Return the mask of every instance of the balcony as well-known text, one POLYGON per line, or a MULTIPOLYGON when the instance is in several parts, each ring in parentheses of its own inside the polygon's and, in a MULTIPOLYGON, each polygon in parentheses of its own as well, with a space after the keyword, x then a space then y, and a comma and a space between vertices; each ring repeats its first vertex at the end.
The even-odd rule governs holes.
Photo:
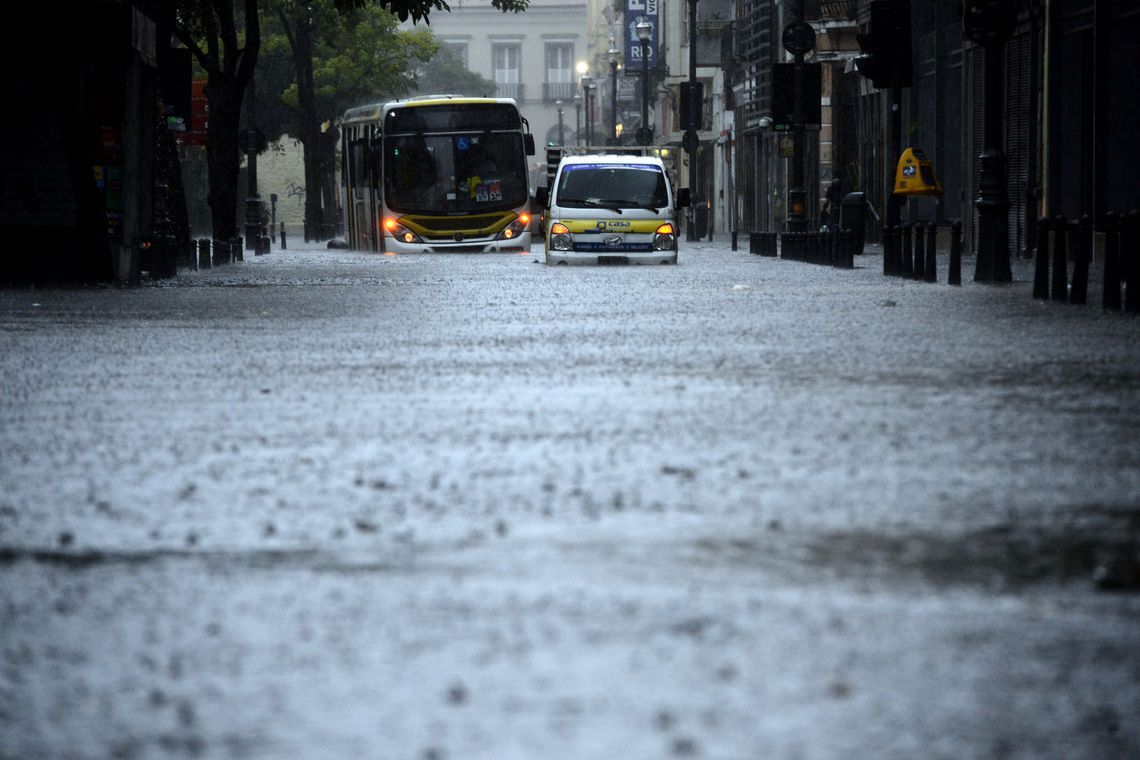
POLYGON ((505 98, 511 98, 521 103, 523 101, 524 87, 523 83, 496 83, 496 97, 505 98))
POLYGON ((543 101, 549 103, 559 100, 569 103, 573 100, 576 90, 576 84, 573 82, 566 82, 556 83, 548 82, 543 85, 543 101))

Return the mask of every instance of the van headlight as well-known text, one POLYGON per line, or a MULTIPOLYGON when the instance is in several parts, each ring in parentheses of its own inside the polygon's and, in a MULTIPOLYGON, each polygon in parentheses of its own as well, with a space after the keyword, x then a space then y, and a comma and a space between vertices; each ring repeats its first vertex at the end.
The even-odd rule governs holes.
POLYGON ((563 251, 569 251, 573 250, 573 240, 566 225, 559 223, 555 223, 550 226, 549 242, 549 246, 552 250, 563 251))
POLYGON ((655 232, 653 240, 653 250, 659 251, 664 250, 674 250, 676 247, 676 237, 673 225, 670 222, 659 226, 655 232))
POLYGON ((529 214, 524 212, 497 234, 497 240, 509 240, 518 238, 522 233, 526 231, 530 222, 531 218, 529 214))
POLYGON ((395 219, 390 217, 385 219, 384 226, 385 230, 389 236, 401 242, 409 244, 422 242, 421 238, 415 233, 400 223, 395 219))

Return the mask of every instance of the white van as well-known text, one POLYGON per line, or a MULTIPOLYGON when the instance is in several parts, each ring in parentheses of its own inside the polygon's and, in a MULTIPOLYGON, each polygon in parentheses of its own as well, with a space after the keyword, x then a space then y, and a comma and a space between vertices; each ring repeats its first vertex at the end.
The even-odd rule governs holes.
POLYGON ((676 264, 678 251, 677 208, 688 206, 688 189, 680 189, 675 196, 661 158, 630 155, 579 155, 562 158, 552 181, 545 221, 545 260, 548 265, 587 264, 676 264))

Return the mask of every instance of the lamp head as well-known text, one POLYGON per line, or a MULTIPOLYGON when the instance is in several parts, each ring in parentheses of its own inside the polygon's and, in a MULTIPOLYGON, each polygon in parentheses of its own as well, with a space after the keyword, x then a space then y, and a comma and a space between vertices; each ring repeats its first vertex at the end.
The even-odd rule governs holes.
POLYGON ((645 43, 649 41, 652 31, 652 24, 648 21, 644 19, 638 21, 635 27, 636 35, 640 42, 645 43))

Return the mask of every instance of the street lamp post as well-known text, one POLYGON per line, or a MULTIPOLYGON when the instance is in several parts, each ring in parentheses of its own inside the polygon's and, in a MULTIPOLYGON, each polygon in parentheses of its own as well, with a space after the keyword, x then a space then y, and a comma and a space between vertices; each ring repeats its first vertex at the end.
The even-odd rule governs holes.
POLYGON ((635 29, 640 45, 642 68, 642 92, 641 115, 641 125, 637 135, 637 142, 642 145, 649 145, 652 141, 653 137, 648 118, 649 81, 648 72, 648 59, 649 41, 652 31, 652 25, 647 19, 642 19, 636 25, 635 29))
MULTIPOLYGON (((693 186, 697 171, 698 124, 696 119, 699 106, 696 102, 696 73, 697 63, 696 48, 697 0, 689 0, 689 95, 688 112, 685 116, 685 133, 684 146, 688 155, 688 180, 691 193, 697 193, 698 189, 693 186)), ((697 240, 695 218, 695 206, 691 204, 687 209, 686 240, 691 241, 697 240)))
POLYGON ((1015 28, 1017 15, 1014 4, 1008 0, 977 0, 966 4, 963 35, 983 48, 985 65, 983 98, 984 112, 983 152, 979 157, 980 165, 979 188, 975 203, 978 214, 978 225, 975 282, 1012 282, 1007 222, 1008 202, 1008 163, 1002 145, 1003 74, 1001 64, 1006 44, 1015 28))
POLYGON ((611 70, 611 110, 610 137, 608 143, 614 145, 618 145, 617 116, 617 71, 620 58, 620 52, 611 41, 611 46, 607 52, 611 70))
POLYGON ((593 142, 592 125, 591 91, 592 89, 592 78, 584 74, 581 78, 583 93, 586 123, 586 144, 590 146, 593 142))
POLYGON ((581 94, 575 91, 574 98, 575 112, 576 118, 575 141, 575 145, 581 145, 581 94))
POLYGON ((564 146, 565 142, 564 138, 563 115, 563 101, 559 98, 555 103, 558 115, 558 142, 559 146, 564 146))

